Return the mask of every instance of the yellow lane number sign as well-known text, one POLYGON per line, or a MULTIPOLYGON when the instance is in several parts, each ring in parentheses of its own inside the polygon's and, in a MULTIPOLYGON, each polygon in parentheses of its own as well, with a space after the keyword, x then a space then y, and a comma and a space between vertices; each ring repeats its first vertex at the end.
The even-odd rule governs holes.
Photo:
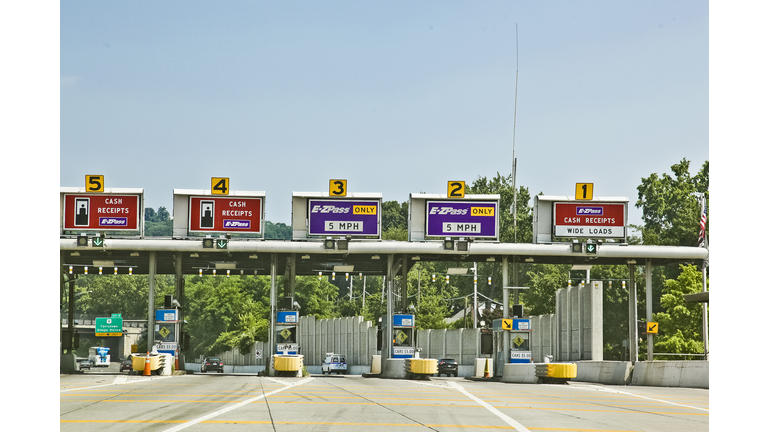
POLYGON ((104 175, 85 175, 85 186, 87 192, 95 192, 99 193, 104 192, 104 175))
POLYGON ((229 195, 229 178, 221 178, 213 177, 211 180, 211 193, 217 195, 229 195))
POLYGON ((593 183, 576 183, 575 200, 593 200, 593 183))
POLYGON ((329 185, 329 194, 332 196, 347 196, 347 180, 331 179, 329 185))
POLYGON ((465 192, 465 181, 448 181, 448 187, 447 194, 448 198, 464 198, 465 192))

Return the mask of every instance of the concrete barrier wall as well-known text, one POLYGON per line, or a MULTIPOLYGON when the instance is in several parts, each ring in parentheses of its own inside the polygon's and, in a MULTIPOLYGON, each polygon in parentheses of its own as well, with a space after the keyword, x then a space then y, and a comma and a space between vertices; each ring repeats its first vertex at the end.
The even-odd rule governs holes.
POLYGON ((709 388, 709 361, 647 361, 645 362, 638 362, 635 364, 632 376, 632 385, 649 386, 674 387, 709 388))
POLYGON ((574 381, 619 385, 626 385, 630 384, 632 373, 632 366, 631 362, 614 361, 577 361, 577 376, 571 380, 574 381))

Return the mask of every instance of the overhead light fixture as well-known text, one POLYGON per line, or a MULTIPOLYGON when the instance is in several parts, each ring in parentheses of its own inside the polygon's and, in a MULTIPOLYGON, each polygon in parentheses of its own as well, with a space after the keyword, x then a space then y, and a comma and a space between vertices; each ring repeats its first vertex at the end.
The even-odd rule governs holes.
POLYGON ((495 257, 490 257, 485 261, 490 262, 495 262, 495 257))
POLYGON ((581 253, 582 251, 582 244, 577 240, 573 240, 573 242, 571 246, 571 252, 576 253, 581 253))
POLYGON ((334 240, 330 237, 328 237, 324 242, 324 248, 327 250, 331 250, 335 248, 335 244, 334 240))
POLYGON ((190 258, 197 258, 200 256, 196 253, 192 253, 191 255, 190 253, 190 258))
POLYGON ((140 256, 139 253, 140 252, 133 252, 129 255, 132 257, 136 257, 140 256))
POLYGON ((337 272, 353 272, 354 270, 354 265, 337 265, 335 266, 334 267, 334 271, 337 272))
POLYGON ((300 258, 303 259, 310 259, 310 255, 304 255, 300 258))
POLYGON ((418 256, 413 256, 411 259, 415 261, 420 261, 420 257, 418 256))
POLYGON ((527 258, 526 257, 525 262, 531 263, 529 262, 534 262, 534 258, 529 258, 531 257, 527 258))
POLYGON ((629 260, 628 259, 627 264, 632 265, 636 264, 636 261, 634 260, 629 260))
POLYGON ((251 255, 248 257, 251 259, 258 259, 258 256, 255 254, 251 255))
POLYGON ((380 257, 379 255, 372 255, 371 259, 377 260, 381 258, 380 257))
POLYGON ((79 252, 73 252, 72 251, 71 256, 78 257, 80 256, 79 252))

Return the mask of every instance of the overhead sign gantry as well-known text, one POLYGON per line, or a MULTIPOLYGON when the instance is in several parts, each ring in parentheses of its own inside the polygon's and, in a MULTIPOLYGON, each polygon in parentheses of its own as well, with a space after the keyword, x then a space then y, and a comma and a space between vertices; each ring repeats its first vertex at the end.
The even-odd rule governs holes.
POLYGON ((292 200, 292 218, 293 240, 330 239, 358 239, 381 240, 381 215, 382 193, 348 193, 346 180, 330 180, 329 192, 294 192, 292 200))
POLYGON ((60 234, 77 234, 81 232, 92 232, 119 231, 129 235, 143 235, 143 188, 104 188, 104 175, 85 175, 85 188, 60 188, 60 234))
POLYGON ((464 194, 463 182, 448 182, 448 193, 444 195, 440 194, 411 194, 409 206, 409 241, 446 240, 456 238, 462 238, 483 241, 499 241, 499 207, 500 195, 496 194, 475 195, 469 194, 464 194))

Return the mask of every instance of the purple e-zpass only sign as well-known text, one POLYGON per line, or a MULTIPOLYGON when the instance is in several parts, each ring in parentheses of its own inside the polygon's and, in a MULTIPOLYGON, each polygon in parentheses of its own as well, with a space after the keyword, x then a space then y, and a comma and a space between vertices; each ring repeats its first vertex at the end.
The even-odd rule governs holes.
POLYGON ((427 201, 426 214, 426 236, 431 237, 463 236, 470 237, 479 237, 498 238, 498 232, 498 201, 453 201, 427 201))
POLYGON ((380 204, 379 200, 360 200, 348 199, 342 200, 308 199, 308 208, 309 235, 342 235, 365 236, 379 236, 380 204))

